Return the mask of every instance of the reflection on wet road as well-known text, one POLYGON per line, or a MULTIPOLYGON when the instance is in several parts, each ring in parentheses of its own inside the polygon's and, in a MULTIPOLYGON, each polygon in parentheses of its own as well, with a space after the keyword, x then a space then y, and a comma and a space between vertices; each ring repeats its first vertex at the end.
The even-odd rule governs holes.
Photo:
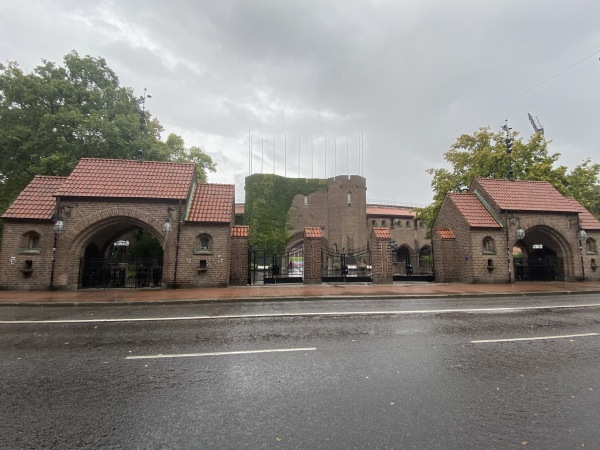
POLYGON ((430 299, 387 301, 267 302, 263 303, 95 308, 1 308, 0 338, 1 448, 77 447, 144 448, 499 448, 598 448, 600 444, 600 362, 600 306, 565 308, 569 305, 598 305, 599 297, 570 295, 544 298, 430 299), (5 323, 9 321, 181 317, 251 315, 256 316, 214 319, 63 323, 5 323), (272 314, 306 312, 314 315, 271 316, 272 314), (354 310, 377 314, 349 314, 354 310), (413 311, 404 315, 386 311, 413 311))

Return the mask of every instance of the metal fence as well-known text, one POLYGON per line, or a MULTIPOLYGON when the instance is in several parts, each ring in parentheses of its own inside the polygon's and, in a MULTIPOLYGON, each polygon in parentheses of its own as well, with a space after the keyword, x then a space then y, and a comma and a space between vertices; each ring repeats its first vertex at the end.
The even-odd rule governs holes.
POLYGON ((137 259, 123 262, 123 261, 116 262, 105 259, 97 258, 84 259, 80 259, 78 288, 132 288, 155 287, 161 286, 162 276, 162 261, 147 259, 137 259))

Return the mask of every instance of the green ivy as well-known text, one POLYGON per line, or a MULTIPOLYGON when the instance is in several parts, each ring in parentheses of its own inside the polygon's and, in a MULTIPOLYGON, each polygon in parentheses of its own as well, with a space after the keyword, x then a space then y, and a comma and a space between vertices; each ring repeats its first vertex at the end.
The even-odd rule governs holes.
POLYGON ((327 180, 298 178, 287 178, 271 174, 254 174, 246 178, 246 195, 244 217, 245 224, 250 226, 249 243, 251 247, 263 249, 270 253, 282 253, 290 236, 288 229, 290 218, 289 211, 292 205, 293 198, 297 195, 308 195, 315 191, 327 189, 328 185, 327 180))

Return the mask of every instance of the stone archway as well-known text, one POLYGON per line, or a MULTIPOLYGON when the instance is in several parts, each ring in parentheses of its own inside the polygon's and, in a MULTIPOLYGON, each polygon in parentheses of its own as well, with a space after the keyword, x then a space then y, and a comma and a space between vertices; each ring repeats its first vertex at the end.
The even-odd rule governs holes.
POLYGON ((515 280, 528 280, 543 281, 566 280, 574 278, 576 274, 574 263, 574 252, 566 238, 554 229, 545 225, 535 225, 525 230, 525 237, 515 242, 513 246, 513 263, 515 280))

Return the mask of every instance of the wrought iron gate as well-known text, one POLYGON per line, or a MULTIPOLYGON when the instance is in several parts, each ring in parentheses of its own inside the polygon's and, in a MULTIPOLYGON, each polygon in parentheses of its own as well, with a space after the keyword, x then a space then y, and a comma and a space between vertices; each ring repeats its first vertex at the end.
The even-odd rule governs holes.
POLYGON ((348 253, 343 252, 341 253, 327 249, 322 249, 322 280, 326 282, 371 282, 372 278, 371 257, 368 249, 364 249, 356 252, 348 253))
POLYGON ((162 261, 158 261, 149 259, 137 259, 125 262, 116 262, 101 258, 91 258, 87 259, 81 258, 79 268, 78 288, 132 288, 155 287, 161 286, 162 274, 162 261))
POLYGON ((252 249, 249 251, 248 264, 248 284, 303 283, 304 269, 304 257, 303 246, 293 248, 291 251, 282 254, 274 253, 269 253, 261 249, 252 249))
POLYGON ((564 279, 563 264, 562 258, 558 258, 551 255, 536 256, 532 255, 529 257, 514 258, 514 263, 515 279, 521 281, 551 281, 564 279))

